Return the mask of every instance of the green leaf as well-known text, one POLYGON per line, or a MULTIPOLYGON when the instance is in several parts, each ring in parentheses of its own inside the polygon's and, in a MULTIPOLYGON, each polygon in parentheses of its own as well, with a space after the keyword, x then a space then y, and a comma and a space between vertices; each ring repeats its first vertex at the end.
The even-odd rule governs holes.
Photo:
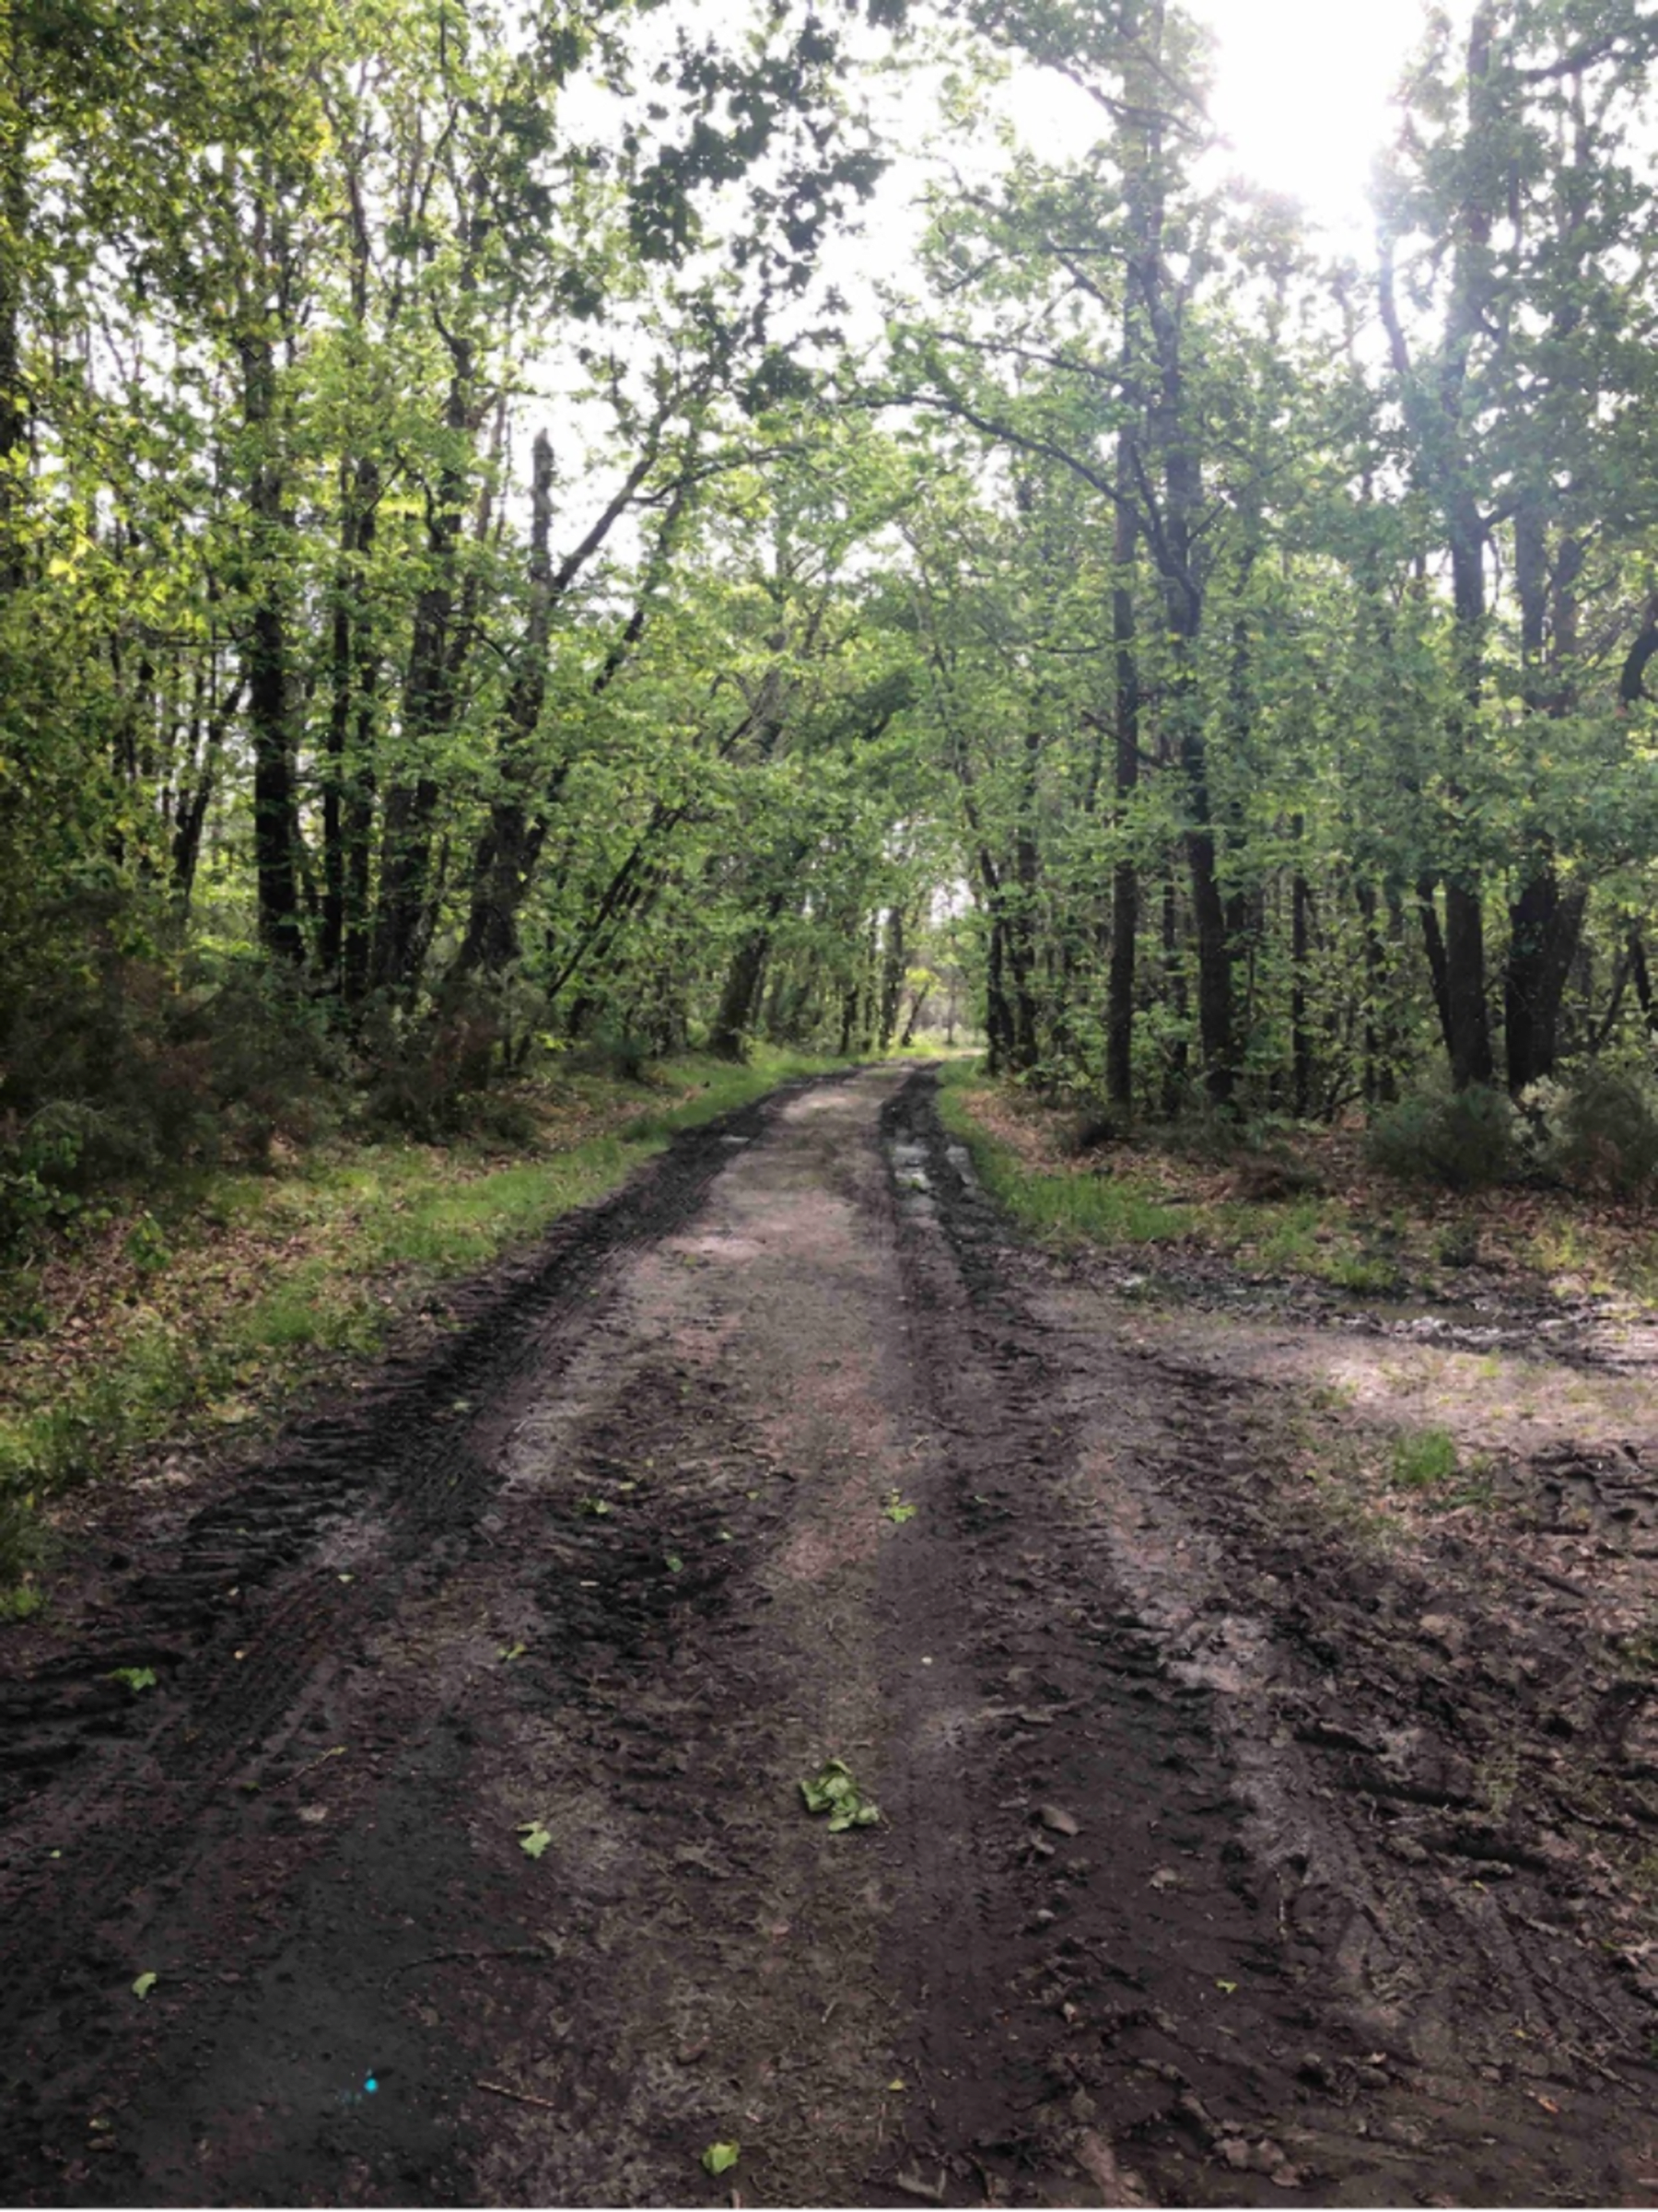
POLYGON ((849 1769, 838 1758, 826 1761, 816 1775, 799 1784, 808 1810, 813 1814, 828 1813, 830 1832, 843 1832, 851 1828, 876 1825, 882 1819, 877 1806, 863 1797, 849 1769))
POLYGON ((502 1661, 509 1663, 525 1655, 528 1649, 527 1645, 521 1642, 515 1644, 508 1647, 500 1647, 497 1656, 502 1661))
POLYGON ((552 1841, 551 1834, 540 1821, 520 1825, 518 1832, 521 1850, 533 1860, 539 1860, 552 1841))
POLYGON ((740 2156, 740 2145, 736 2142, 714 2142, 702 2153, 701 2162, 709 2174, 716 2177, 722 2175, 737 2166, 740 2156))
POLYGON ((665 1554, 665 1562, 668 1572, 676 1575, 683 1571, 684 1562, 677 1553, 665 1554))
POLYGON ((155 1971, 147 1971, 139 1974, 132 1984, 133 1995, 139 1999, 146 1998, 158 1982, 158 1976, 155 1971))
POLYGON ((884 1516, 895 1526, 902 1526, 915 1516, 918 1510, 917 1505, 904 1501, 899 1491, 895 1488, 890 1492, 886 1504, 882 1510, 884 1516))
POLYGON ((123 1684, 135 1694, 157 1685, 158 1678, 154 1668, 130 1667, 111 1670, 108 1679, 123 1684))

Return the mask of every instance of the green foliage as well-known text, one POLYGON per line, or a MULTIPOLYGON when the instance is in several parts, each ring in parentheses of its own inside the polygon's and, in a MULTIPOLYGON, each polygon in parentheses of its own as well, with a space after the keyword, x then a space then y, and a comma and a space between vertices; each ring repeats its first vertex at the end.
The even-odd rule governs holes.
POLYGON ((800 1786, 807 1810, 815 1815, 827 1813, 830 1833, 878 1824, 882 1817, 878 1807, 863 1796, 849 1768, 840 1759, 831 1758, 811 1777, 801 1780, 800 1786))
POLYGON ((940 1115, 952 1134, 968 1145, 978 1178, 988 1194, 1028 1228, 1063 1241, 1131 1246, 1177 1242, 1191 1231, 1190 1214, 1163 1203, 1152 1188, 1130 1176, 1043 1173, 1027 1168, 1008 1147, 989 1135, 970 1113, 964 1091, 971 1072, 959 1067, 951 1069, 939 1092, 940 1115))
POLYGON ((1515 1173, 1521 1158, 1521 1121, 1508 1094, 1491 1086, 1474 1085, 1459 1092, 1445 1088, 1424 1091, 1379 1115, 1367 1131, 1367 1151, 1373 1166, 1403 1179, 1439 1183, 1454 1189, 1468 1189, 1505 1180, 1515 1173))
POLYGON ((1650 1077, 1593 1060, 1558 1081, 1534 1086, 1524 1103, 1543 1125, 1537 1154, 1544 1165, 1573 1185, 1622 1197, 1642 1196, 1658 1179, 1658 1093, 1650 1077))
POLYGON ((1461 1460, 1454 1440, 1444 1429, 1433 1428, 1399 1436, 1391 1454, 1391 1469, 1395 1481, 1409 1489, 1428 1489, 1451 1480, 1460 1471, 1461 1460))

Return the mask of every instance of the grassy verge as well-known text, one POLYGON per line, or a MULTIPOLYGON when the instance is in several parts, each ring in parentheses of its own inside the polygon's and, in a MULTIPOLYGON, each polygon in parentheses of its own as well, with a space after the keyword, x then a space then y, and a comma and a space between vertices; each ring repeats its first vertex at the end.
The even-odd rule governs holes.
POLYGON ((744 1106, 791 1076, 823 1072, 838 1063, 763 1049, 743 1068, 696 1056, 656 1066, 643 1084, 590 1073, 554 1077, 522 1094, 528 1137, 509 1144, 484 1139, 447 1145, 339 1140, 279 1160, 270 1173, 208 1172, 108 1211, 98 1229, 0 1289, 0 1619, 26 1617, 40 1602, 36 1574, 47 1548, 43 1508, 81 1482, 123 1473, 164 1441, 187 1449, 270 1429, 306 1391, 377 1352, 391 1328, 438 1291, 543 1233, 564 1212, 611 1191, 681 1130, 744 1106))
POLYGON ((1399 1184, 1369 1169, 1351 1132, 1279 1131, 1266 1149, 1240 1141, 1209 1155, 1177 1150, 1155 1138, 1103 1145, 1080 1155, 1068 1141, 1076 1118, 984 1076, 975 1063, 956 1063, 940 1076, 940 1111, 949 1129, 970 1147, 982 1183, 1023 1227, 1052 1244, 1124 1248, 1178 1246, 1220 1256, 1248 1274, 1323 1282, 1358 1296, 1462 1295, 1472 1266, 1567 1295, 1602 1293, 1647 1308, 1658 1302, 1658 1242, 1650 1211, 1540 1189, 1502 1187, 1462 1195, 1399 1184))
POLYGON ((1031 1149, 1016 1146, 1004 1128, 999 1133, 986 1117, 999 1093, 970 1062, 957 1062, 941 1073, 939 1094, 940 1117, 951 1134, 967 1146, 983 1188, 1018 1222, 1039 1235, 1061 1242, 1092 1242, 1114 1246, 1172 1243, 1185 1236, 1194 1225, 1186 1210, 1167 1204, 1152 1183, 1132 1175, 1101 1177, 1080 1174, 1057 1164, 1046 1165, 1031 1149))

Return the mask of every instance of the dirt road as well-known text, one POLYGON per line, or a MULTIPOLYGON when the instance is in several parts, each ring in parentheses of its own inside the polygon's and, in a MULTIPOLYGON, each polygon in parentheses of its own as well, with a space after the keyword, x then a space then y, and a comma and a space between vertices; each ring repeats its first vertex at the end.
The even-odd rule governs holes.
POLYGON ((1120 1300, 1009 1244, 935 1122, 928 1078, 891 1069, 796 1090, 680 1147, 632 1193, 569 1224, 534 1265, 480 1288, 448 1346, 310 1425, 263 1468, 112 1525, 80 1620, 9 1644, 0 1911, 6 1990, 0 2198, 32 2203, 1598 2204, 1658 2202, 1653 1996, 1621 1871, 1644 1835, 1642 1692, 1608 1676, 1570 1593, 1426 1584, 1420 1559, 1363 1546, 1295 1494, 1272 1445, 1269 1388, 1127 1328, 1120 1300), (841 1759, 882 1820, 832 1834, 798 1785, 841 1759), (715 2141, 741 2144, 740 2164, 717 2180, 698 2161, 715 2141))

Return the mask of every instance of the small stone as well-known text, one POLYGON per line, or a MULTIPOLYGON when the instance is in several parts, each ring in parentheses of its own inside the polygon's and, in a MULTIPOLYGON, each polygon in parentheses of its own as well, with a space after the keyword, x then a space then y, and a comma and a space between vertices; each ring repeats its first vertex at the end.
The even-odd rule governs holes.
POLYGON ((1305 2185, 1304 2177, 1298 2169, 1288 2163, 1273 2171, 1269 2178, 1271 2185, 1286 2190, 1301 2188, 1305 2185))
POLYGON ((1036 1816, 1042 1826, 1050 1832, 1069 1838, 1080 1835, 1080 1826, 1076 1818, 1063 1808, 1049 1804, 1039 1808, 1036 1816))
POLYGON ((1247 2171, 1252 2160, 1248 2145, 1240 2138, 1229 2138, 1220 2142, 1217 2147, 1219 2154, 1228 2167, 1238 2171, 1247 2171))

